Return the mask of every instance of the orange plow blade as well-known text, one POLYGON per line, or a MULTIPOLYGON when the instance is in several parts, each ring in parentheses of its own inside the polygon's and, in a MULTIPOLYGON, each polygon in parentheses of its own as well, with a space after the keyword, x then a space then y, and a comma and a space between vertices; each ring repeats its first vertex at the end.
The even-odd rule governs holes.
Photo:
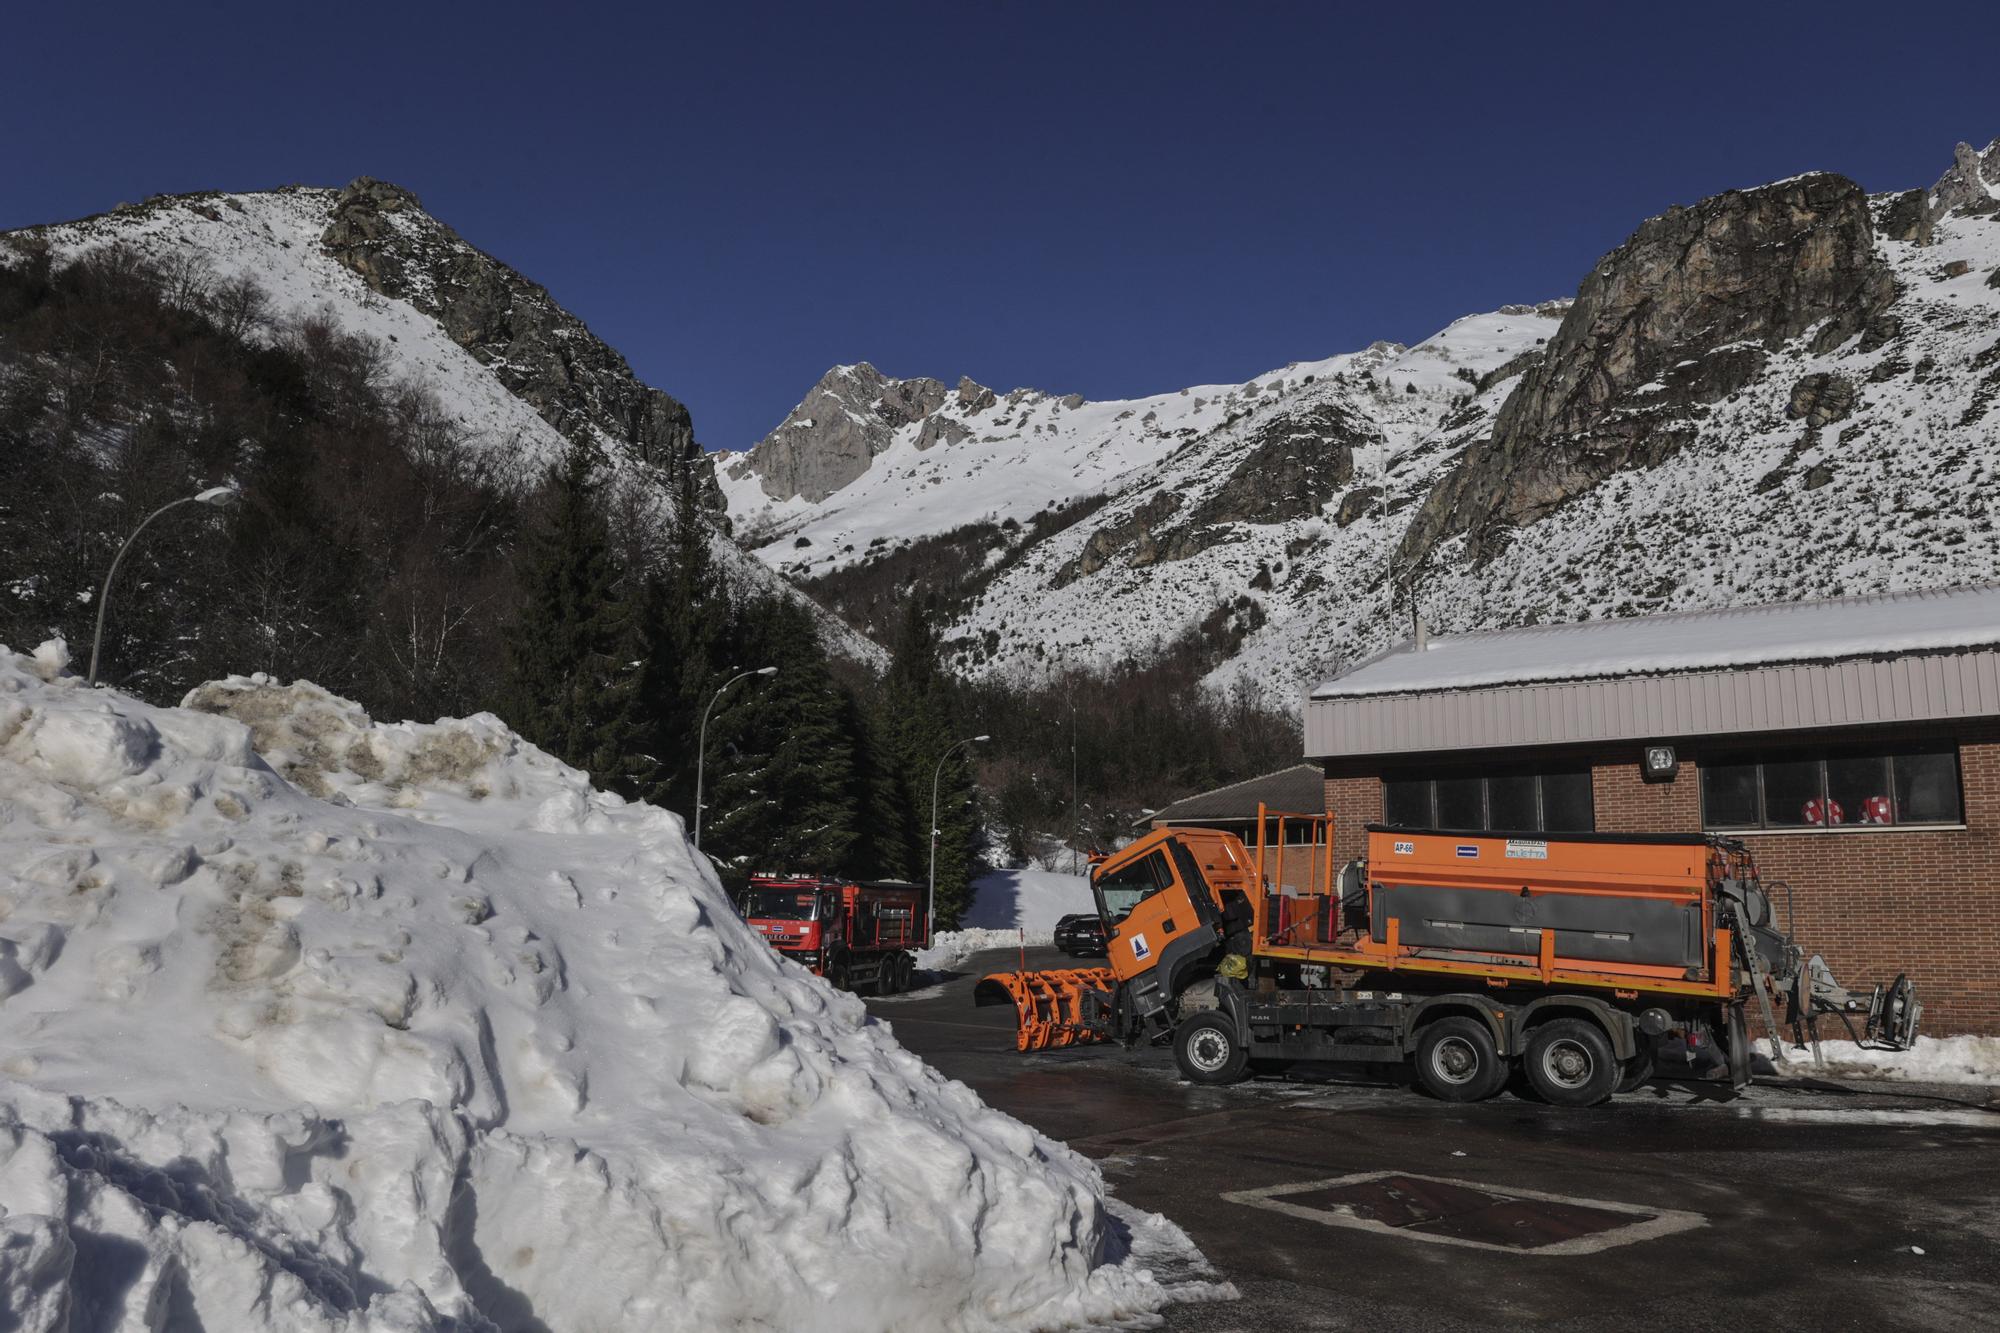
POLYGON ((1028 1051, 1101 1040, 1110 1035, 1108 1022, 1091 1023, 1092 1016, 1107 1014, 1116 982, 1109 968, 989 973, 975 987, 975 1001, 979 1006, 1012 1002, 1018 1014, 1016 1050, 1028 1051))

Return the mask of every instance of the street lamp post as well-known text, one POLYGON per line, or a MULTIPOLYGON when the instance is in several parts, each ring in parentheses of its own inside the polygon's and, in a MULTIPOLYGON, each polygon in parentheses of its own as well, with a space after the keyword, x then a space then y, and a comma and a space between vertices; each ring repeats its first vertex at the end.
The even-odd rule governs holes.
POLYGON ((726 681, 711 697, 703 712, 698 735, 697 772, 697 787, 694 812, 693 845, 697 852, 700 847, 703 807, 705 755, 705 736, 710 714, 717 701, 736 683, 752 676, 770 676, 776 674, 778 668, 773 666, 742 672, 726 681))
POLYGON ((1080 859, 1078 813, 1078 765, 1077 718, 1073 688, 1068 700, 1071 726, 1072 789, 1070 807, 1070 840, 1072 844, 1072 874, 1080 873, 1080 859))
POLYGON ((197 503, 219 509, 234 505, 240 493, 232 486, 218 486, 168 503, 153 511, 134 530, 119 549, 108 571, 99 595, 97 616, 87 680, 88 686, 94 687, 97 682, 99 660, 112 583, 119 566, 126 554, 144 530, 156 519, 170 510, 187 503, 197 503))
POLYGON ((934 932, 937 842, 939 837, 938 818, 939 785, 943 766, 952 754, 967 745, 989 741, 991 736, 983 734, 961 740, 948 748, 940 757, 934 768, 933 780, 929 847, 929 885, 926 922, 926 948, 930 945, 934 932))

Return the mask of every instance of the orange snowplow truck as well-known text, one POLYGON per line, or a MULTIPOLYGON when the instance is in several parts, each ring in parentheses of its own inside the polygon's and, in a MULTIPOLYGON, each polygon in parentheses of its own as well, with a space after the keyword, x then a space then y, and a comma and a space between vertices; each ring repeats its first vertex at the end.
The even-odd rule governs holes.
POLYGON ((1329 816, 1261 814, 1255 850, 1227 831, 1161 828, 1093 864, 1092 887, 1110 939, 1106 969, 989 975, 977 987, 977 1002, 1017 1005, 1021 1048, 1171 1034, 1179 1069, 1195 1083, 1232 1083, 1252 1070, 1305 1061, 1410 1062, 1421 1086, 1446 1101, 1474 1101, 1497 1093, 1517 1067, 1540 1096, 1558 1105, 1589 1106, 1648 1078, 1663 1047, 1692 1059, 1713 1046, 1740 1088, 1752 1077, 1746 1005, 1757 1002, 1780 1059, 1773 1000, 1786 1001, 1793 1026, 1817 1013, 1867 1013, 1870 1039, 1907 1046, 1921 1012, 1907 979, 1859 998, 1840 989, 1817 957, 1808 961, 1776 926, 1753 860, 1742 842, 1708 836, 1452 832, 1369 826, 1366 859, 1333 869, 1329 816))
POLYGON ((804 964, 838 988, 876 994, 898 993, 909 986, 915 970, 914 951, 929 944, 924 889, 902 881, 859 882, 823 879, 811 875, 753 875, 737 904, 742 916, 775 950, 804 964))

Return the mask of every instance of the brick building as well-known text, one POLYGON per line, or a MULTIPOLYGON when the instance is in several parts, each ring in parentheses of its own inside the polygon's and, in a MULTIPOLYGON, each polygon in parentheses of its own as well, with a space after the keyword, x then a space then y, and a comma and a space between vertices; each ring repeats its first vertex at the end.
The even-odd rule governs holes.
POLYGON ((1322 765, 1338 860, 1361 854, 1364 826, 1378 821, 1422 827, 1617 832, 1710 831, 1744 838, 1759 862, 1779 914, 1795 913, 1797 938, 1855 987, 1909 972, 1926 1006, 1926 1031, 2000 1034, 2000 586, 1542 627, 1435 638, 1386 653, 1317 688, 1306 705, 1306 758, 1322 765))

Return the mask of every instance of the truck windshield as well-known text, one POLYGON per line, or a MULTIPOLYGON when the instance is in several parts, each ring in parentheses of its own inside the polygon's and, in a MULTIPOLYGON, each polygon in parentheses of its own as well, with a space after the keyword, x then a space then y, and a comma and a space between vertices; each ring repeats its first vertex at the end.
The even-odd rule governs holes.
POLYGON ((770 888, 754 888, 747 891, 741 899, 741 910, 746 919, 812 920, 816 918, 817 894, 810 890, 801 890, 770 888))
POLYGON ((1108 927, 1115 928, 1138 902, 1172 884, 1171 872, 1163 855, 1155 851, 1127 865, 1106 873, 1100 873, 1093 883, 1101 917, 1108 927))

